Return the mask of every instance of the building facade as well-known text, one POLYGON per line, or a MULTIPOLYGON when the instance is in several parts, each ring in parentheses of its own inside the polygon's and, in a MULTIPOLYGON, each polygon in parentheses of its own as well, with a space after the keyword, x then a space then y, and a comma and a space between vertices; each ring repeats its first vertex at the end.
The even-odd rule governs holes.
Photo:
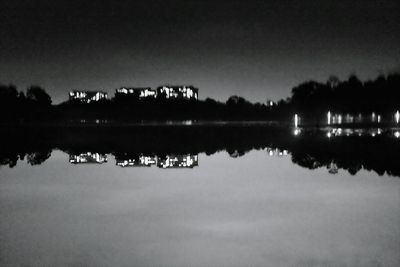
POLYGON ((149 98, 156 98, 157 96, 157 91, 147 87, 148 88, 131 88, 121 87, 123 88, 116 89, 116 94, 115 92, 116 97, 121 97, 128 96, 135 97, 140 99, 149 98))
POLYGON ((174 86, 164 85, 166 86, 161 86, 157 88, 157 96, 160 97, 168 99, 180 99, 193 100, 197 100, 198 98, 198 89, 193 87, 194 86, 174 86))
POLYGON ((74 90, 69 93, 69 100, 72 101, 77 101, 86 103, 97 102, 101 100, 104 100, 108 98, 108 96, 106 92, 98 91, 80 91, 74 90))

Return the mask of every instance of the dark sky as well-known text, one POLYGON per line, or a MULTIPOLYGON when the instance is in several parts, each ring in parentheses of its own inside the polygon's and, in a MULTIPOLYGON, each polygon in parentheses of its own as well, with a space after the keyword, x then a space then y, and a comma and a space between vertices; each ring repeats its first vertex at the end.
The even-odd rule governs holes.
POLYGON ((155 87, 162 84, 192 84, 200 88, 200 98, 210 97, 225 101, 230 95, 238 94, 252 101, 265 101, 268 97, 275 100, 289 96, 293 86, 307 79, 326 80, 331 73, 343 79, 353 72, 363 79, 372 78, 400 67, 400 5, 398 0, 355 0, 351 1, 331 0, 274 1, 270 0, 229 1, 225 0, 128 1, 116 0, 111 1, 1 0, 0 5, 0 83, 14 83, 20 90, 32 84, 42 85, 50 94, 56 103, 66 99, 70 89, 105 90, 113 94, 115 88, 122 86, 148 86, 155 87))

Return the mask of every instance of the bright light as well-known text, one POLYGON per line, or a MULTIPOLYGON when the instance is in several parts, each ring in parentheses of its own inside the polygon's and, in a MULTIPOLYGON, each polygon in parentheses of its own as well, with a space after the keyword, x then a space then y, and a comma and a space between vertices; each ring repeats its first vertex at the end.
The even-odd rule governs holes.
POLYGON ((400 132, 398 131, 397 130, 394 134, 395 137, 398 138, 400 137, 400 132))
POLYGON ((300 134, 301 130, 300 132, 300 129, 295 129, 294 131, 294 135, 296 135, 296 136, 300 134))
POLYGON ((342 117, 340 114, 338 117, 338 124, 341 124, 342 122, 342 117))
POLYGON ((295 126, 297 129, 298 125, 299 118, 297 114, 295 114, 294 119, 295 126))
POLYGON ((328 111, 327 116, 327 122, 329 126, 331 123, 331 113, 332 112, 328 111))
POLYGON ((377 119, 378 123, 382 122, 381 121, 381 116, 379 115, 378 114, 377 119))
POLYGON ((331 138, 332 135, 331 132, 328 132, 327 135, 328 138, 331 138))
POLYGON ((395 114, 395 117, 396 123, 399 123, 400 119, 400 113, 398 110, 395 114))

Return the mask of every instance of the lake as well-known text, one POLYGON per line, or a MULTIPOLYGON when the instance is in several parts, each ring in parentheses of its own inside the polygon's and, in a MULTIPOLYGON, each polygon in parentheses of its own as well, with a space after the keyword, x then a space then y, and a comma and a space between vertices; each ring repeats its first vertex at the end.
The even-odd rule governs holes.
POLYGON ((0 179, 0 266, 400 266, 400 136, 397 129, 345 129, 340 128, 306 129, 272 128, 268 126, 242 127, 186 127, 182 126, 121 129, 48 128, 44 129, 4 130, 2 136, 0 179))

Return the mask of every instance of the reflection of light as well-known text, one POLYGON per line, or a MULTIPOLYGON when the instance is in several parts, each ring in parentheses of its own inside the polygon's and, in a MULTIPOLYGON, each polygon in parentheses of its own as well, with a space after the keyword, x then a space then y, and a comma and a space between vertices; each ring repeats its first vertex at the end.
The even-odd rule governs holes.
POLYGON ((300 132, 300 129, 295 129, 294 131, 294 135, 296 135, 296 136, 300 134, 301 130, 300 132))
POLYGON ((299 119, 297 114, 295 114, 294 119, 295 126, 297 129, 298 125, 298 121, 299 119))
POLYGON ((329 126, 331 123, 331 113, 329 110, 327 116, 327 122, 329 126))
POLYGON ((379 136, 382 132, 382 130, 380 129, 379 130, 378 128, 377 133, 379 136))
POLYGON ((376 118, 375 112, 372 112, 371 119, 373 123, 375 120, 375 116, 376 118))
POLYGON ((332 135, 331 132, 328 132, 327 135, 328 138, 331 138, 332 135))
POLYGON ((394 134, 395 137, 398 138, 400 137, 400 132, 398 131, 397 130, 394 134))
POLYGON ((399 123, 400 119, 400 113, 398 110, 395 114, 395 117, 396 123, 399 123))

